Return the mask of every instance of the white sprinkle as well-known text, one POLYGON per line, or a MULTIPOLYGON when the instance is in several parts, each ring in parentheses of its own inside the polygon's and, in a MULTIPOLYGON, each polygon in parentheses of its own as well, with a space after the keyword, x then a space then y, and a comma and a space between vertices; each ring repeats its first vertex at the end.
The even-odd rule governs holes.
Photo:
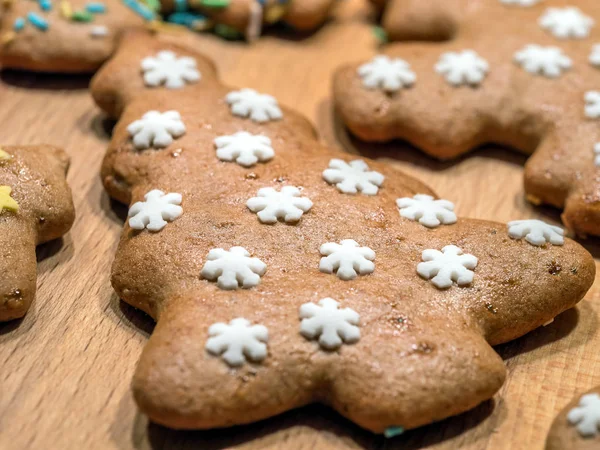
POLYGON ((90 32, 90 36, 96 38, 102 37, 106 37, 108 34, 108 28, 105 26, 100 26, 96 25, 91 28, 90 32))

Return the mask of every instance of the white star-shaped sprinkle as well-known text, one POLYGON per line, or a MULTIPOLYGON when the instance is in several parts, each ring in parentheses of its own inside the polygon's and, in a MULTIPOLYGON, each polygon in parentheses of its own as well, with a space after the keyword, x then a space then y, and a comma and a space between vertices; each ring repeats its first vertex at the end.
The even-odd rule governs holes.
POLYGON ((411 65, 404 60, 399 58, 390 58, 384 55, 380 55, 373 58, 371 61, 360 66, 357 71, 362 80, 365 87, 370 89, 382 88, 385 92, 394 92, 403 88, 412 86, 416 81, 416 75, 411 69, 411 65))
POLYGON ((208 254, 206 263, 204 265, 201 272, 202 277, 211 281, 217 280, 218 287, 225 290, 232 290, 240 287, 245 288, 251 288, 257 286, 260 282, 260 278, 265 274, 267 267, 260 259, 250 257, 250 253, 243 247, 236 246, 227 251, 221 248, 212 249, 208 254))
POLYGON ((207 341, 205 348, 208 352, 216 356, 221 356, 229 366, 236 367, 243 365, 248 360, 255 362, 261 362, 266 358, 267 354, 268 330, 264 325, 251 325, 250 321, 243 318, 237 318, 230 321, 229 324, 223 323, 216 323, 210 326, 209 331, 210 338, 207 341))
POLYGON ((128 126, 127 130, 132 137, 135 147, 141 150, 153 147, 158 148, 164 148, 171 144, 175 138, 182 136, 186 130, 185 126, 178 111, 169 111, 162 113, 158 111, 149 111, 140 119, 135 121, 128 126))
POLYGON ((355 160, 348 163, 339 159, 332 159, 329 164, 329 168, 323 172, 323 177, 329 184, 335 184, 339 191, 346 194, 355 194, 359 191, 366 195, 376 195, 380 186, 382 185, 385 177, 381 173, 374 171, 369 171, 368 165, 362 160, 355 160))
POLYGON ((255 164, 259 161, 264 162, 268 161, 274 157, 275 153, 272 147, 271 141, 268 137, 261 135, 255 135, 242 131, 230 135, 220 136, 213 140, 217 150, 217 158, 223 161, 234 161, 244 167, 249 167, 255 164))
POLYGON ((573 61, 564 54, 560 48, 556 47, 545 47, 533 44, 526 46, 514 55, 514 61, 520 65, 526 72, 545 76, 549 78, 555 78, 561 75, 563 71, 570 69, 573 61))
POLYGON ((375 252, 368 247, 360 247, 358 243, 351 239, 345 239, 338 244, 332 242, 321 245, 320 252, 323 258, 321 258, 319 268, 321 272, 328 273, 335 273, 341 280, 351 280, 357 277, 358 274, 363 275, 369 274, 373 272, 376 265, 372 262, 376 256, 375 252))
POLYGON ((521 239, 525 238, 526 241, 535 246, 542 246, 548 242, 554 245, 560 246, 564 244, 564 231, 562 228, 548 224, 542 221, 532 219, 530 220, 520 220, 512 221, 507 224, 509 236, 514 239, 521 239))
POLYGON ((509 5, 513 5, 518 6, 529 7, 534 5, 540 2, 540 0, 500 0, 502 4, 509 5))
POLYGON ((466 50, 459 52, 449 52, 442 54, 439 61, 435 66, 435 71, 439 74, 443 75, 448 83, 454 86, 466 85, 477 86, 481 84, 489 70, 489 66, 486 60, 482 58, 473 50, 466 50))
POLYGON ((579 8, 573 7, 555 8, 551 7, 546 10, 539 20, 539 25, 544 29, 548 31, 557 38, 562 39, 568 39, 573 38, 578 39, 587 38, 595 22, 592 18, 584 14, 579 8))
POLYGON ((248 200, 246 204, 251 211, 256 213, 261 223, 276 223, 279 219, 289 223, 298 222, 304 213, 309 211, 313 204, 307 197, 301 197, 301 192, 296 186, 284 186, 279 192, 272 188, 261 188, 258 192, 257 196, 248 200))
POLYGON ((589 59, 590 64, 596 67, 600 67, 600 44, 599 44, 592 46, 592 50, 590 54, 589 59))
POLYGON ((596 143, 594 147, 594 162, 597 167, 600 167, 600 142, 598 143, 596 143))
POLYGON ((472 283, 474 276, 473 269, 477 267, 478 259, 470 254, 463 254, 462 250, 456 246, 452 245, 443 247, 442 252, 432 249, 425 250, 422 254, 422 259, 424 262, 419 263, 417 267, 417 273, 422 277, 431 281, 438 289, 445 289, 451 287, 454 281, 460 286, 468 285, 472 283))
POLYGON ((237 91, 230 92, 226 97, 226 101, 231 107, 232 114, 240 117, 249 118, 254 121, 260 123, 282 119, 283 115, 277 101, 273 96, 259 93, 252 89, 245 88, 237 91))
POLYGON ((167 221, 173 221, 180 217, 183 213, 181 205, 182 199, 182 195, 178 193, 170 193, 166 194, 160 190, 153 190, 144 195, 145 201, 136 202, 130 209, 128 213, 130 228, 139 230, 147 229, 154 232, 160 231, 167 225, 167 221))
POLYGON ((587 91, 584 98, 586 103, 585 108, 585 116, 588 118, 595 119, 600 118, 600 91, 587 91))
POLYGON ((348 344, 356 343, 360 338, 360 329, 358 328, 360 317, 357 312, 349 308, 339 309, 339 303, 331 298, 325 298, 320 300, 318 305, 311 302, 303 304, 300 308, 300 312, 301 324, 300 331, 303 336, 310 340, 318 338, 320 347, 329 350, 334 350, 339 348, 343 343, 348 344))
POLYGON ((201 75, 196 66, 196 59, 189 57, 178 57, 174 52, 165 50, 157 53, 156 56, 144 58, 141 63, 141 67, 145 84, 151 87, 156 87, 162 85, 169 89, 179 89, 184 87, 188 83, 193 83, 200 80, 201 75))
POLYGON ((581 436, 588 438, 597 436, 600 432, 600 397, 597 393, 585 394, 580 398, 579 405, 568 412, 567 416, 567 420, 571 425, 576 427, 581 436))
POLYGON ((454 211, 454 204, 446 199, 435 200, 431 195, 417 194, 412 198, 406 197, 397 199, 396 201, 401 217, 411 220, 416 221, 425 226, 433 229, 441 224, 454 224, 458 220, 454 211))

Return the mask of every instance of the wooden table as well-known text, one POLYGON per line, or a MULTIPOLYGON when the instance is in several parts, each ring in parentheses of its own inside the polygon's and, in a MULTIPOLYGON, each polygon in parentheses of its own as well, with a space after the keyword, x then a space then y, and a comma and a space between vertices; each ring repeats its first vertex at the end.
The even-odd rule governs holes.
MULTIPOLYGON (((0 144, 50 143, 65 147, 73 158, 69 178, 78 212, 74 228, 63 240, 39 247, 39 289, 36 302, 24 320, 0 325, 0 449, 274 449, 419 448, 504 449, 541 449, 553 417, 574 395, 600 383, 600 338, 597 332, 600 289, 597 285, 576 308, 559 316, 554 323, 497 349, 508 365, 509 376, 502 390, 490 401, 468 413, 388 440, 358 428, 324 407, 310 406, 257 424, 216 432, 175 432, 150 423, 137 410, 128 387, 138 358, 153 327, 152 319, 118 300, 109 283, 109 272, 126 209, 111 202, 103 190, 98 173, 111 125, 93 104, 86 89, 89 78, 52 76, 3 72, 0 85, 0 144)), ((374 146, 354 142, 334 118, 330 93, 331 76, 335 68, 345 62, 368 58, 378 50, 371 31, 372 13, 362 0, 342 1, 334 19, 314 35, 299 39, 282 32, 268 36, 253 45, 223 42, 211 36, 192 37, 190 41, 215 59, 224 80, 231 85, 246 86, 274 94, 282 103, 300 110, 314 122, 326 142, 352 152, 383 159, 428 182, 438 193, 454 200, 461 215, 503 221, 535 217, 558 222, 558 211, 535 208, 525 202, 522 187, 523 156, 500 148, 483 148, 469 157, 450 163, 439 163, 402 144, 374 146)), ((600 256, 599 239, 582 242, 596 256, 600 256)))

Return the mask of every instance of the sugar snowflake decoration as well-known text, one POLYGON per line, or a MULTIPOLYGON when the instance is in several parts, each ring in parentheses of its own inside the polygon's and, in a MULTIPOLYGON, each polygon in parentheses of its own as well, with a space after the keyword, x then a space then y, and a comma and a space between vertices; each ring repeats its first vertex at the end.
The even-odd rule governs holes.
POLYGON ((141 150, 153 147, 160 148, 166 147, 172 143, 174 139, 183 135, 186 130, 185 126, 178 111, 169 111, 162 113, 158 111, 149 111, 140 119, 135 121, 128 126, 127 130, 133 138, 133 142, 136 148, 141 150))
POLYGON ((267 267, 260 259, 251 257, 249 252, 243 247, 236 246, 227 251, 221 248, 212 249, 208 254, 206 263, 204 265, 201 272, 202 277, 211 281, 217 280, 218 287, 225 290, 232 290, 240 287, 245 288, 251 288, 257 286, 260 282, 260 278, 265 274, 267 267))
POLYGON ((552 245, 560 246, 564 244, 564 230, 560 227, 551 225, 539 220, 530 219, 532 220, 520 220, 512 221, 507 224, 509 236, 514 239, 521 239, 525 238, 526 241, 535 246, 541 246, 549 242, 552 245))
POLYGON ((358 274, 363 275, 369 274, 374 271, 375 265, 372 261, 375 259, 376 255, 374 251, 368 247, 360 247, 358 243, 351 239, 345 239, 338 244, 332 242, 321 245, 320 252, 323 258, 321 258, 319 268, 321 272, 328 273, 336 273, 338 277, 343 280, 351 280, 357 277, 358 274))
POLYGON ((546 47, 532 44, 525 47, 514 55, 514 61, 520 65, 524 70, 530 73, 542 75, 551 78, 556 78, 560 76, 562 72, 571 68, 572 64, 571 59, 564 54, 560 48, 556 47, 546 47))
POLYGON ((145 201, 136 202, 129 210, 128 214, 129 220, 129 224, 132 229, 139 230, 147 229, 154 232, 160 231, 167 225, 167 221, 173 221, 180 217, 183 213, 181 205, 182 199, 182 195, 178 193, 170 193, 166 194, 160 190, 153 190, 144 195, 145 201))
POLYGON ((600 118, 600 91, 587 91, 584 98, 586 103, 585 108, 585 117, 595 119, 600 118))
POLYGON ((589 59, 590 64, 591 64, 596 67, 600 67, 600 44, 596 44, 598 45, 594 45, 590 54, 589 59))
POLYGON ((547 9, 539 20, 539 25, 544 29, 548 31, 557 38, 562 39, 574 38, 578 39, 587 38, 595 22, 592 18, 586 15, 577 7, 554 8, 552 7, 547 9))
POLYGON ((513 5, 525 7, 529 7, 534 5, 540 2, 540 0, 500 0, 502 4, 509 5, 513 5))
POLYGON ((317 338, 321 347, 328 350, 337 350, 343 343, 348 344, 356 343, 360 338, 360 329, 358 328, 360 317, 357 312, 349 308, 339 309, 339 303, 331 298, 325 298, 320 300, 318 305, 311 302, 303 304, 300 308, 301 325, 300 330, 301 334, 306 338, 311 340, 317 338))
POLYGON ((165 50, 157 53, 156 56, 144 58, 141 63, 141 67, 145 84, 151 87, 156 87, 162 85, 169 89, 179 89, 184 87, 188 83, 193 83, 200 80, 201 75, 196 66, 196 59, 189 57, 178 57, 174 52, 165 50))
POLYGON ((454 212, 454 204, 446 199, 435 200, 431 195, 417 194, 412 198, 406 197, 397 199, 396 201, 401 217, 411 220, 416 221, 425 226, 431 228, 437 227, 441 224, 455 224, 458 218, 454 212))
POLYGON ((237 91, 230 92, 226 97, 226 101, 231 107, 231 111, 234 115, 250 119, 260 123, 282 119, 283 115, 277 101, 273 96, 259 93, 252 89, 245 88, 237 91))
POLYGON ((268 137, 261 135, 255 135, 242 131, 230 135, 220 136, 213 140, 217 150, 217 158, 223 161, 234 161, 244 167, 249 167, 255 164, 259 161, 264 162, 268 161, 274 157, 275 153, 272 147, 271 141, 268 137))
POLYGON ((256 213, 261 222, 270 224, 275 223, 279 220, 283 220, 289 223, 298 222, 304 213, 309 211, 313 204, 307 197, 301 197, 301 190, 294 186, 284 186, 279 192, 272 188, 262 188, 258 191, 257 196, 248 200, 246 204, 251 211, 256 213))
POLYGON ((329 184, 335 184, 339 191, 346 194, 355 194, 359 191, 365 195, 376 195, 380 186, 382 185, 385 177, 381 173, 374 171, 370 171, 368 165, 362 160, 355 160, 348 163, 339 159, 332 159, 329 164, 329 168, 323 172, 323 177, 329 184))
POLYGON ((594 147, 594 160, 595 166, 600 167, 600 142, 598 143, 596 143, 594 147))
POLYGON ((399 58, 390 58, 384 55, 380 55, 375 57, 369 62, 360 66, 357 71, 363 82, 363 85, 369 89, 381 88, 387 92, 394 92, 403 88, 412 86, 416 81, 416 75, 411 69, 411 65, 404 60, 399 58))
POLYGON ((486 60, 482 58, 473 50, 466 50, 459 52, 449 52, 442 54, 439 61, 435 66, 435 71, 439 74, 443 75, 448 83, 454 86, 467 85, 477 86, 481 84, 489 70, 489 66, 486 60))
POLYGON ((460 286, 468 285, 472 283, 474 276, 474 270, 478 263, 478 259, 474 256, 470 254, 463 254, 462 250, 456 246, 452 245, 443 247, 442 252, 432 249, 425 250, 422 254, 422 259, 424 262, 419 263, 417 267, 417 273, 422 277, 431 281, 438 289, 445 289, 451 287, 454 281, 460 286))
POLYGON ((247 360, 258 362, 263 361, 267 355, 268 329, 262 325, 251 325, 251 322, 243 318, 237 318, 230 321, 229 324, 223 323, 216 323, 210 326, 209 331, 210 338, 207 341, 205 348, 208 352, 216 356, 221 356, 229 366, 236 367, 243 365, 247 360))
POLYGON ((597 436, 600 432, 600 397, 597 393, 585 394, 580 398, 579 405, 568 412, 567 416, 567 420, 571 425, 576 427, 581 436, 588 438, 597 436))

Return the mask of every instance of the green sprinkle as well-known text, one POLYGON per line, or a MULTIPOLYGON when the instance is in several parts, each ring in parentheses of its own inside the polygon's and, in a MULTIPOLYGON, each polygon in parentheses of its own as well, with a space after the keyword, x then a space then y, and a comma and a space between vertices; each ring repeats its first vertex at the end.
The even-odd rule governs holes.
POLYGON ((202 6, 203 6, 211 8, 224 8, 230 5, 230 0, 199 0, 198 4, 202 6))
POLYGON ((160 2, 159 0, 145 0, 145 2, 149 9, 150 9, 155 12, 159 12, 161 7, 160 2))
POLYGON ((386 43, 388 42, 388 38, 387 34, 383 28, 381 27, 373 27, 373 32, 377 40, 378 40, 382 43, 386 43))
POLYGON ((222 24, 217 24, 214 28, 214 32, 218 35, 226 39, 233 40, 240 39, 244 36, 240 32, 232 27, 222 24))
POLYGON ((93 15, 90 13, 86 11, 74 11, 71 17, 72 20, 80 22, 91 22, 93 19, 93 15))
POLYGON ((404 428, 402 427, 397 426, 395 427, 391 427, 387 428, 384 432, 384 436, 389 439, 400 435, 404 433, 404 428))

